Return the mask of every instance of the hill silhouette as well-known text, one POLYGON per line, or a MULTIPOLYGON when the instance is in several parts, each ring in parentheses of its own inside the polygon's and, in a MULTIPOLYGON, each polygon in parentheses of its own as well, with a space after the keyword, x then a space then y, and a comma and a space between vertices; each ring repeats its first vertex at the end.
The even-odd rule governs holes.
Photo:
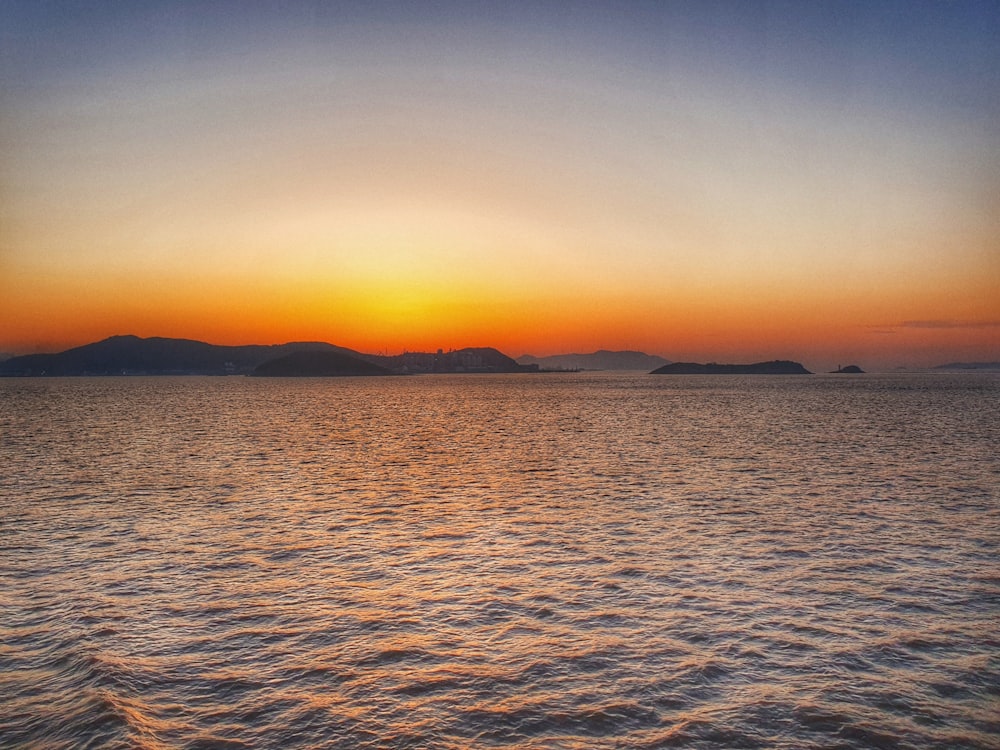
POLYGON ((510 357, 491 347, 471 347, 457 350, 445 351, 439 350, 435 353, 411 352, 385 357, 369 357, 369 359, 388 368, 394 372, 411 374, 422 373, 503 373, 534 372, 538 371, 537 365, 520 364, 510 357))
POLYGON ((53 354, 36 354, 14 357, 0 363, 0 375, 15 376, 45 375, 50 376, 107 375, 168 375, 172 374, 203 375, 250 374, 259 364, 298 351, 319 351, 338 352, 360 358, 365 356, 354 351, 322 342, 297 342, 275 345, 222 346, 191 340, 121 335, 53 354))
POLYGON ((691 374, 704 375, 727 374, 773 375, 806 374, 812 374, 799 363, 785 360, 776 360, 751 364, 725 364, 673 363, 653 370, 651 374, 691 374))
POLYGON ((412 352, 391 356, 369 355, 323 342, 294 342, 276 345, 221 346, 193 340, 122 335, 52 354, 32 354, 0 361, 0 376, 169 375, 352 375, 407 373, 507 373, 537 371, 537 366, 522 365, 495 349, 486 347, 427 353, 412 352), (302 356, 289 358, 292 354, 319 353, 326 356, 302 356), (259 370, 266 363, 276 363, 259 370))
POLYGON ((368 376, 393 374, 388 368, 339 351, 306 350, 293 352, 284 356, 264 362, 255 368, 253 375, 265 377, 368 376))

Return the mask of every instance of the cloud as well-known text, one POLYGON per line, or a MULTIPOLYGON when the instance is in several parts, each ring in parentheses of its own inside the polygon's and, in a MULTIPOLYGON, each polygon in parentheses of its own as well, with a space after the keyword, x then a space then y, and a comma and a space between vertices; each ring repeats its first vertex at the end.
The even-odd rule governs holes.
POLYGON ((996 327, 1000 327, 1000 321, 970 321, 946 320, 921 320, 905 321, 896 326, 903 328, 928 329, 975 329, 996 327))
POLYGON ((899 329, 944 330, 967 329, 980 329, 1000 327, 1000 320, 974 321, 969 321, 945 319, 935 320, 912 320, 896 323, 872 325, 866 326, 868 333, 878 335, 892 335, 897 333, 899 329))

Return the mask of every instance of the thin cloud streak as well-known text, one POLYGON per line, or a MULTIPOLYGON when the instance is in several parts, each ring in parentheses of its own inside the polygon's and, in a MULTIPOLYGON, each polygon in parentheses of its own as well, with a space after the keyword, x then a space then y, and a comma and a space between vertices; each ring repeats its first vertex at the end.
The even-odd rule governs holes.
POLYGON ((974 321, 969 321, 945 319, 933 319, 929 320, 910 320, 897 323, 870 325, 866 326, 868 333, 876 335, 895 335, 900 329, 933 330, 979 330, 1000 327, 1000 320, 974 321))
POLYGON ((915 320, 901 322, 898 327, 906 328, 925 329, 979 329, 996 327, 1000 327, 1000 320, 984 321, 935 320, 915 320))

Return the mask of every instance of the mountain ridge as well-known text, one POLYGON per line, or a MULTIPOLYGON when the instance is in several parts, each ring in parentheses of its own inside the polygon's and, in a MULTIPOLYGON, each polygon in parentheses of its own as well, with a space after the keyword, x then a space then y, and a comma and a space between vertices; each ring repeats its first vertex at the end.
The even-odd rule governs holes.
POLYGON ((323 342, 291 342, 273 345, 217 345, 195 340, 158 337, 143 338, 128 334, 118 335, 56 353, 23 355, 0 362, 0 376, 55 376, 169 374, 204 374, 209 375, 248 374, 262 362, 298 351, 332 351, 364 359, 364 354, 323 342))
POLYGON ((538 371, 537 367, 520 364, 492 347, 477 347, 433 353, 407 353, 399 355, 373 355, 323 342, 290 342, 283 344, 217 345, 195 340, 158 337, 143 338, 126 333, 55 353, 23 355, 0 361, 0 377, 115 375, 227 375, 280 374, 290 376, 353 374, 369 375, 393 373, 486 373, 538 371), (262 365, 277 360, 286 360, 281 364, 256 373, 262 365), (292 354, 317 353, 325 356, 300 356, 287 360, 292 354))

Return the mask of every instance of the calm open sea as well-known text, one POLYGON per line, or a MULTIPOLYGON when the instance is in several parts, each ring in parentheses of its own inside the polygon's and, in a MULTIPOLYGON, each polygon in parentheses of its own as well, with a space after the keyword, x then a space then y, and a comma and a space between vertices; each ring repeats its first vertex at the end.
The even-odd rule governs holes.
POLYGON ((926 375, 699 377, 583 373, 352 379, 152 378, 5 379, 0 388, 0 746, 21 748, 306 748, 603 748, 1000 748, 1000 377, 982 374, 926 375))

